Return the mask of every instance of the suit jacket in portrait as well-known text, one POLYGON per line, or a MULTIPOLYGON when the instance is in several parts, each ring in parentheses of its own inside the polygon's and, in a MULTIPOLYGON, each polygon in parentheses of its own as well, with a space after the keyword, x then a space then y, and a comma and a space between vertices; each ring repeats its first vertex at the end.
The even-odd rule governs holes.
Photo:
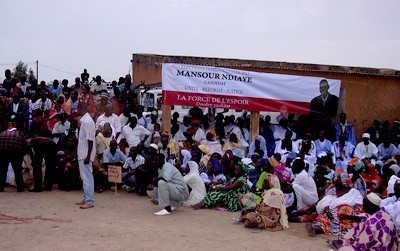
POLYGON ((321 115, 329 116, 333 116, 337 115, 337 111, 339 98, 335 95, 329 94, 325 104, 323 102, 321 95, 318 96, 312 99, 310 107, 310 112, 313 113, 321 115))

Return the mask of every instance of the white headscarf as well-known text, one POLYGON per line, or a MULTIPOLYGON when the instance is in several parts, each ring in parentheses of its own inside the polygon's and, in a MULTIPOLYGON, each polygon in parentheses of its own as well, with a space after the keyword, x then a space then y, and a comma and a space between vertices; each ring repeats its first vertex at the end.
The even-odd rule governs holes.
POLYGON ((263 196, 263 203, 271 207, 276 208, 280 210, 280 224, 282 225, 283 229, 285 229, 289 228, 288 220, 285 203, 284 196, 283 192, 280 189, 274 188, 267 190, 263 193, 262 198, 263 196))
POLYGON ((199 167, 198 164, 194 161, 188 161, 188 165, 190 169, 189 173, 186 174, 188 175, 192 174, 197 175, 195 174, 199 175, 199 169, 198 171, 199 167))
POLYGON ((181 162, 183 162, 181 166, 182 168, 186 168, 188 163, 191 159, 192 158, 191 154, 188 150, 184 149, 181 150, 181 154, 183 157, 183 161, 181 162))
POLYGON ((105 124, 108 123, 110 125, 111 131, 111 136, 115 138, 116 134, 116 130, 115 129, 111 124, 111 123, 104 121, 99 124, 99 129, 102 131, 105 124))

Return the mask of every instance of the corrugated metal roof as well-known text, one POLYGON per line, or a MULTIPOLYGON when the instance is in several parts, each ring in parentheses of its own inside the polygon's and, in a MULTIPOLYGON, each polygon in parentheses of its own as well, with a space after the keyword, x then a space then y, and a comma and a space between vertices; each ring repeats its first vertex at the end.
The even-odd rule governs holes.
MULTIPOLYGON (((318 72, 340 73, 345 74, 355 74, 390 77, 400 77, 400 70, 371 68, 363 67, 341 66, 329 65, 309 64, 301 63, 279 62, 272 61, 250 60, 237 59, 217 58, 198 57, 180 56, 159 55, 153 54, 133 54, 133 59, 136 55, 139 57, 148 57, 156 59, 152 64, 156 65, 160 65, 163 63, 175 63, 192 64, 210 66, 244 68, 261 68, 268 69, 291 70, 301 71, 318 72)), ((149 62, 139 62, 142 63, 151 63, 149 62)))

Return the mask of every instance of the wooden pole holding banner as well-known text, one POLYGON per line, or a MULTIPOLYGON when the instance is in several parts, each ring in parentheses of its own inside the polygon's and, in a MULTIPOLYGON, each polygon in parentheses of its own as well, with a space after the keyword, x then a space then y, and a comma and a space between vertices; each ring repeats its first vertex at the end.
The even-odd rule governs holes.
POLYGON ((169 133, 170 135, 171 125, 171 105, 164 105, 163 103, 162 108, 162 131, 165 131, 169 133))
POLYGON ((256 139, 255 138, 259 133, 259 126, 260 112, 258 111, 252 111, 251 114, 251 122, 250 126, 251 136, 250 142, 252 142, 256 139))

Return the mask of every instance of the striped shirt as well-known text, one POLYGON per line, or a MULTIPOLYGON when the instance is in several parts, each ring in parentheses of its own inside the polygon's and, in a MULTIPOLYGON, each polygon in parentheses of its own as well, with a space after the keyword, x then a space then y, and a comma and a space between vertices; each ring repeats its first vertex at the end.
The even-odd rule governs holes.
POLYGON ((91 116, 87 112, 80 120, 81 125, 80 126, 77 152, 78 150, 78 160, 83 160, 87 157, 88 153, 88 141, 92 141, 93 143, 92 151, 90 154, 90 159, 93 163, 95 155, 95 134, 96 130, 95 123, 91 116))
POLYGON ((124 169, 133 170, 134 170, 139 166, 144 164, 145 162, 145 161, 144 157, 138 154, 134 161, 131 156, 126 161, 123 166, 124 169))

